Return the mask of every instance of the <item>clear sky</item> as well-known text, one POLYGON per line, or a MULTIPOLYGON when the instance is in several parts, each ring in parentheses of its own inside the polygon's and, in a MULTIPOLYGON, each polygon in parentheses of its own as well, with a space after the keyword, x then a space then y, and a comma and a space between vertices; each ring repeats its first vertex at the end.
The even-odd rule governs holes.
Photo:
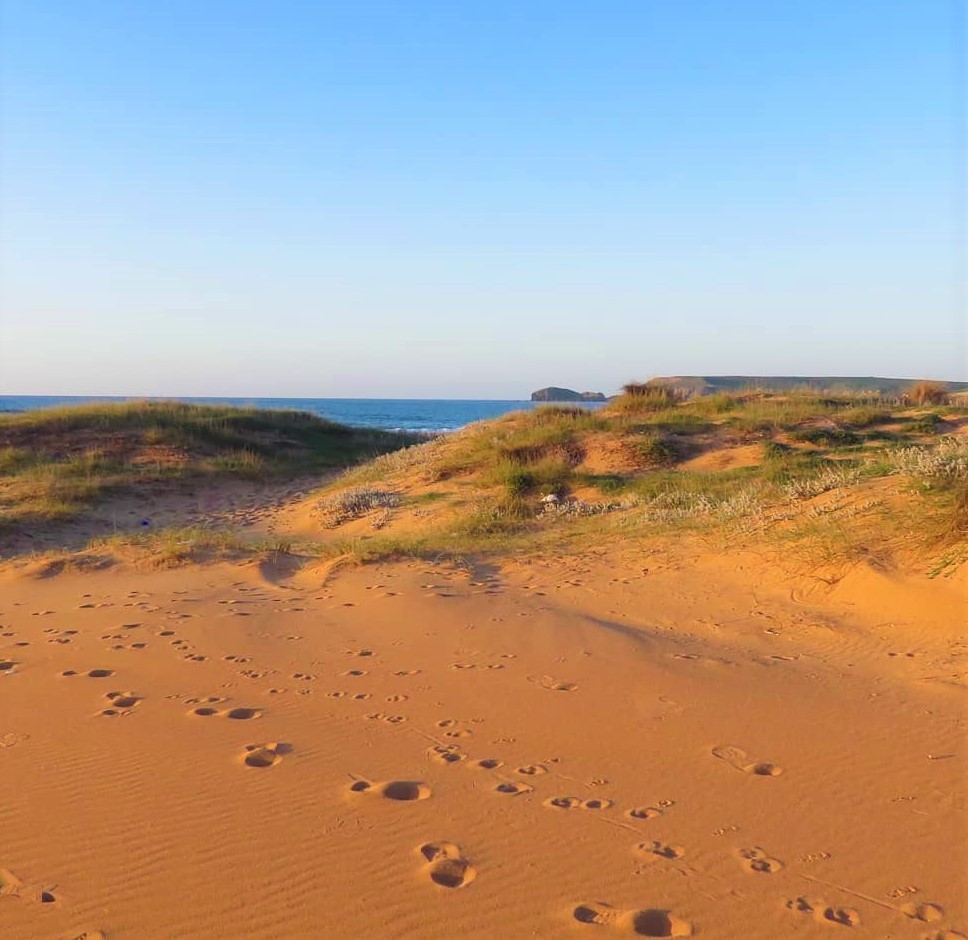
POLYGON ((266 0, 3 0, 0 393, 520 398, 547 384, 606 391, 655 374, 869 374, 967 379, 964 294, 964 0, 266 0))

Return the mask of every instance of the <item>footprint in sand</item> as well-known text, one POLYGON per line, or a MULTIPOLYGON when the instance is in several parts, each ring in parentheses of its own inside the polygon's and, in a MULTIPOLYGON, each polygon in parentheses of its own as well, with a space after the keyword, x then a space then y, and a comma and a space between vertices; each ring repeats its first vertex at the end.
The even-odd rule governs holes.
POLYGON ((56 902, 57 898, 52 891, 44 889, 38 886, 25 883, 16 875, 8 869, 0 869, 0 896, 11 896, 24 900, 47 904, 56 902))
POLYGON ((427 752, 431 759, 439 763, 449 764, 453 764, 461 762, 465 760, 467 755, 461 752, 454 746, 439 745, 430 748, 427 752))
POLYGON ((937 904, 931 903, 920 903, 912 902, 902 906, 901 911, 910 918, 922 921, 928 923, 933 923, 942 920, 945 913, 943 907, 937 904))
POLYGON ((517 768, 516 773, 526 776, 537 776, 547 774, 547 768, 540 764, 532 764, 517 768))
POLYGON ((15 667, 19 664, 15 661, 9 660, 0 660, 0 675, 12 674, 15 670, 15 667))
POLYGON ((641 861, 650 862, 660 859, 675 860, 684 857, 685 849, 680 846, 653 841, 640 843, 632 848, 633 855, 641 861))
POLYGON ((655 818, 664 814, 664 810, 658 806, 647 806, 645 807, 637 807, 627 810, 624 815, 629 819, 640 820, 645 820, 655 818))
POLYGON ((773 763, 754 760, 742 749, 732 746, 719 746, 712 749, 712 755, 724 761, 742 772, 758 776, 774 777, 783 773, 783 769, 773 763))
POLYGON ((582 800, 580 808, 584 810, 593 811, 607 810, 614 805, 612 800, 603 798, 594 798, 582 800))
POLYGON ((548 808, 567 810, 576 809, 581 807, 582 801, 580 798, 571 796, 560 796, 550 798, 544 801, 542 805, 548 808))
POLYGON ((669 910, 653 909, 623 911, 602 903, 584 903, 575 907, 572 912, 572 918, 581 924, 613 927, 622 932, 647 937, 687 937, 692 935, 692 925, 669 910))
POLYGON ((120 717, 129 714, 139 703, 144 698, 131 692, 114 691, 106 694, 105 697, 110 702, 109 706, 102 710, 99 714, 103 716, 114 717, 120 717))
POLYGON ((408 720, 406 716, 398 715, 389 715, 382 713, 372 713, 365 716, 369 720, 376 720, 395 725, 404 723, 408 720))
POLYGON ((224 697, 217 696, 197 697, 193 696, 183 700, 185 705, 212 705, 219 704, 225 701, 224 697))
POLYGON ((860 915, 858 911, 852 908, 828 906, 819 912, 819 919, 822 921, 849 927, 858 926, 861 922, 860 915))
POLYGON ((347 677, 361 677, 367 675, 367 671, 360 669, 351 669, 341 674, 347 677))
POLYGON ((859 912, 852 908, 840 907, 827 905, 823 899, 812 899, 806 896, 800 896, 786 903, 787 908, 795 912, 812 915, 814 919, 821 923, 851 927, 858 926, 861 922, 859 912))
POLYGON ((292 746, 282 742, 272 742, 268 743, 246 745, 242 757, 242 761, 245 766, 255 768, 268 768, 281 762, 283 755, 291 753, 292 746))
POLYGON ((417 850, 427 863, 426 872, 432 881, 443 888, 452 889, 464 887, 476 879, 476 869, 463 857, 459 845, 447 842, 431 842, 420 846, 417 850))
POLYGON ((349 788, 350 792, 354 794, 375 795, 391 801, 403 802, 420 801, 430 798, 432 794, 431 788, 423 782, 399 780, 377 783, 360 778, 354 781, 349 788))
POLYGON ((249 720, 261 717, 262 713, 259 709, 244 707, 236 707, 223 711, 221 714, 222 717, 233 720, 249 720))
POLYGON ((473 766, 479 769, 488 770, 498 769, 504 765, 504 761, 497 758, 485 758, 473 762, 472 766, 473 766))
POLYGON ((768 855, 766 851, 759 847, 739 849, 735 854, 745 869, 753 873, 762 873, 771 874, 781 871, 784 867, 783 862, 768 855))
POLYGON ((525 794, 532 792, 534 788, 528 784, 515 782, 505 782, 495 786, 495 792, 502 794, 515 796, 525 794))
POLYGON ((568 692, 575 691, 578 687, 576 683, 566 682, 558 680, 551 676, 546 675, 542 676, 529 676, 528 681, 538 684, 542 688, 551 691, 557 691, 568 692))

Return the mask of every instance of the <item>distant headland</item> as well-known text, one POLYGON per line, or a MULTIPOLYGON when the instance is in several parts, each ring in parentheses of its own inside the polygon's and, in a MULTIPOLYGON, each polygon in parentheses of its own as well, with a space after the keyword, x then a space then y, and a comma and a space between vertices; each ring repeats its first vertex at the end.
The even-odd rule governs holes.
POLYGON ((546 402, 567 402, 598 401, 603 402, 607 400, 603 392, 582 392, 560 387, 548 387, 532 392, 531 401, 546 402))
MULTIPOLYGON (((651 378, 648 384, 662 386, 672 389, 684 398, 721 393, 738 393, 754 390, 768 390, 774 392, 844 392, 889 395, 902 395, 916 380, 911 378, 863 377, 855 376, 666 376, 651 378)), ((951 394, 968 391, 968 382, 942 381, 941 385, 951 394)))

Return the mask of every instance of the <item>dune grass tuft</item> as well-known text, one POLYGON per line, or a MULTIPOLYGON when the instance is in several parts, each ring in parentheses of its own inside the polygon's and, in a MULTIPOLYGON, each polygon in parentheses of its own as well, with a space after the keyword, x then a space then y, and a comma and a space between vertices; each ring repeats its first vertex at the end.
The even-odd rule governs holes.
POLYGON ((286 479, 342 468, 419 442, 419 436, 348 427, 305 413, 152 401, 71 406, 0 416, 0 529, 32 527, 73 517, 111 493, 126 489, 177 482, 201 483, 223 479, 286 479))

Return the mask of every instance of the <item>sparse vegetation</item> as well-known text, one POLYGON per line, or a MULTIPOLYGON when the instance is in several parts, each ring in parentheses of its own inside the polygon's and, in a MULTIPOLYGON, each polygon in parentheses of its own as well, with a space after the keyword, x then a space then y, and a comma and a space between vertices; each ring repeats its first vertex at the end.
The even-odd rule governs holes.
POLYGON ((0 529, 32 527, 71 518, 107 495, 135 487, 226 479, 285 479, 340 468, 415 443, 419 437, 342 426, 307 413, 196 405, 174 402, 135 402, 60 408, 0 416, 0 529))
POLYGON ((899 471, 923 482, 953 482, 968 479, 968 441, 946 436, 933 446, 917 446, 898 449, 894 455, 895 465, 899 471))
POLYGON ((392 509, 400 504, 400 496, 393 492, 368 486, 360 486, 343 490, 322 501, 317 508, 317 513, 326 526, 334 528, 350 520, 358 518, 376 509, 392 509))
POLYGON ((627 448, 638 465, 642 468, 667 466, 675 463, 677 456, 675 449, 668 440, 656 433, 651 432, 629 437, 627 443, 627 448))
MULTIPOLYGON (((910 407, 867 396, 802 394, 769 395, 748 392, 681 401, 667 388, 631 385, 622 398, 596 413, 577 408, 546 408, 471 427, 423 452, 425 458, 390 476, 383 485, 422 486, 430 478, 458 498, 447 513, 420 531, 422 552, 475 553, 573 538, 635 537, 674 527, 705 533, 802 533, 832 557, 838 544, 849 556, 847 532, 882 503, 860 489, 907 468, 935 474, 933 489, 922 488, 920 498, 951 502, 937 475, 958 464, 948 449, 926 444, 907 456, 897 446, 913 421, 910 407), (760 459, 739 467, 710 471, 684 470, 684 457, 712 451, 727 457, 734 446, 759 441, 760 459), (541 502, 548 493, 555 494, 558 502, 541 502)), ((945 426, 956 427, 968 410, 948 407, 945 426)), ((939 411, 919 409, 917 420, 939 411)))
MULTIPOLYGON (((933 519, 931 531, 948 533, 947 541, 964 539, 968 441, 962 436, 929 435, 929 428, 956 431, 968 417, 968 407, 902 405, 845 395, 741 393, 680 401, 666 388, 633 386, 625 392, 636 404, 599 410, 552 406, 505 416, 426 443, 341 429, 312 430, 318 441, 338 440, 340 448, 315 451, 296 432, 307 416, 283 420, 287 443, 275 442, 270 431, 241 435, 237 426, 191 420, 190 427, 201 428, 192 448, 176 444, 195 432, 152 421, 149 445, 141 427, 134 452, 129 439, 119 447, 117 429, 100 434, 78 425, 56 454, 36 445, 46 437, 0 437, 0 492, 10 495, 9 484, 36 487, 38 518, 65 518, 106 493, 109 486, 169 480, 265 477, 377 451, 373 459, 349 469, 319 494, 318 513, 324 528, 337 530, 299 551, 367 559, 387 554, 467 556, 477 553, 641 537, 672 529, 728 540, 758 534, 813 547, 825 558, 860 557, 873 549, 869 531, 864 546, 851 540, 861 521, 895 511, 907 513, 896 537, 919 530, 908 518, 933 519), (893 480, 897 508, 867 490, 893 480), (341 535, 338 527, 365 516, 371 524, 351 538, 341 535), (401 531, 395 524, 400 519, 420 520, 401 531), (694 468, 685 460, 701 456, 694 468)), ((256 549, 253 539, 219 543, 210 534, 181 532, 133 537, 168 563, 256 549)))
POLYGON ((682 399, 680 394, 668 386, 647 383, 629 382, 622 387, 622 394, 609 403, 606 410, 619 414, 638 414, 665 409, 679 403, 682 399))

